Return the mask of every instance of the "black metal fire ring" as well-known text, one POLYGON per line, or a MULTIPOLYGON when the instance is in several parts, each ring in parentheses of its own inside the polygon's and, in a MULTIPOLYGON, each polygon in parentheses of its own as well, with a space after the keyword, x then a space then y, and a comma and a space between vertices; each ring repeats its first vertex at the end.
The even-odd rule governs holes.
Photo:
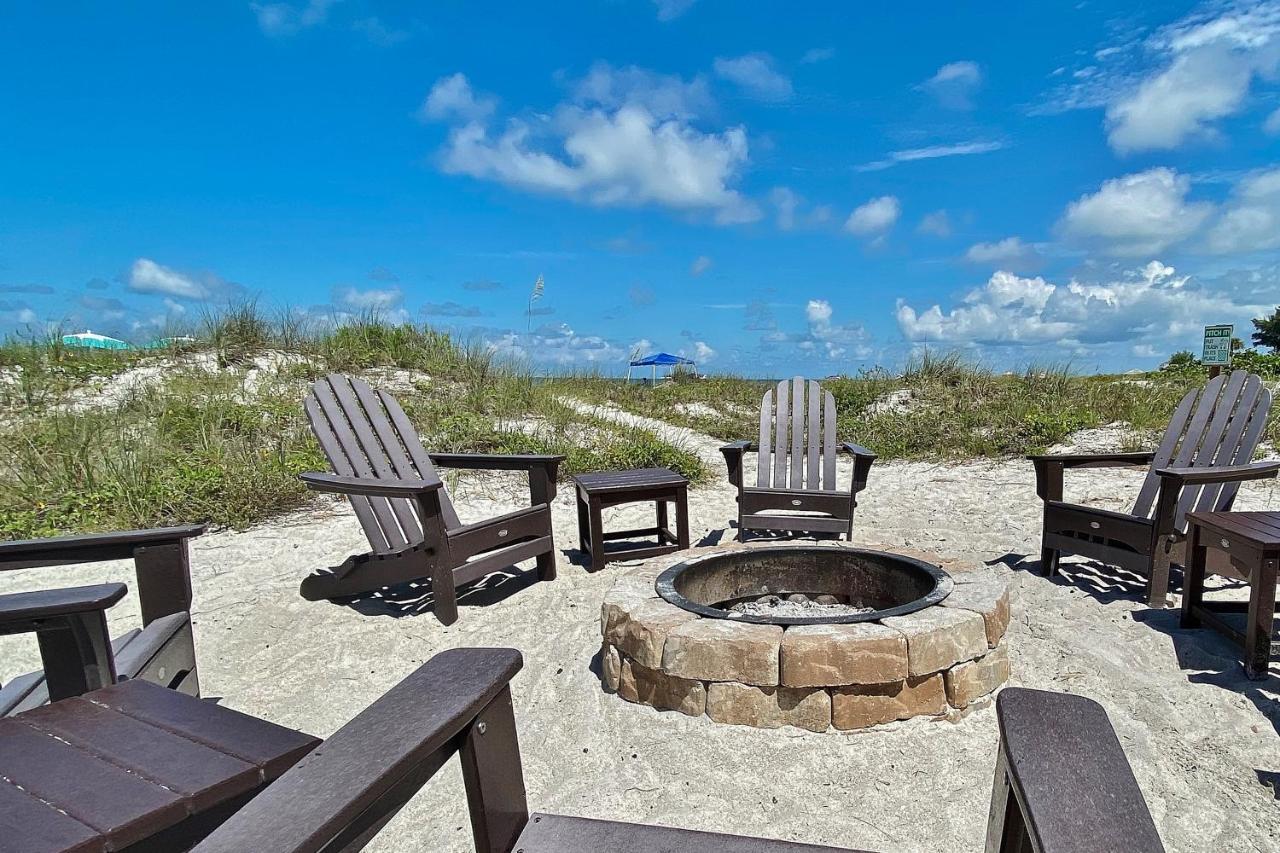
POLYGON ((851 624, 877 621, 884 618, 912 613, 938 604, 948 596, 953 588, 954 582, 950 575, 939 567, 909 556, 882 551, 824 546, 788 546, 747 549, 755 556, 824 553, 864 555, 876 558, 887 558, 928 574, 934 581, 934 588, 925 595, 903 604, 866 613, 839 616, 773 617, 738 614, 690 600, 675 589, 675 580, 688 569, 707 562, 735 558, 741 559, 742 551, 723 551, 691 558, 671 566, 658 577, 655 583, 656 592, 666 601, 683 609, 705 617, 745 623, 786 626, 825 624, 851 624))

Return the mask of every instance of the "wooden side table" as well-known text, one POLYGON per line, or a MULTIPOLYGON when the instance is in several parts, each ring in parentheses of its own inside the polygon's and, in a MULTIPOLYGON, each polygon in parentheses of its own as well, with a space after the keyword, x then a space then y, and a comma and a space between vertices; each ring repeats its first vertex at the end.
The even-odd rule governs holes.
POLYGON ((1187 566, 1184 587, 1181 626, 1189 629, 1207 623, 1244 647, 1244 669, 1250 679, 1265 679, 1272 656, 1280 653, 1280 644, 1274 640, 1277 570, 1280 565, 1280 512, 1188 512, 1187 566), (1249 602, 1205 602, 1203 596, 1206 571, 1206 552, 1210 547, 1222 551, 1250 583, 1249 602))
POLYGON ((0 825, 6 830, 0 848, 35 853, 75 853, 110 850, 186 851, 318 745, 320 739, 147 682, 127 681, 79 697, 67 699, 0 720, 0 825))
POLYGON ((575 477, 580 543, 581 549, 590 555, 589 571, 597 571, 610 561, 645 558, 687 549, 689 545, 687 498, 688 480, 682 476, 665 468, 653 468, 583 474, 575 477), (604 508, 642 501, 655 502, 656 522, 655 527, 607 532, 603 531, 602 512, 604 508), (607 541, 655 537, 658 543, 606 550, 605 545, 607 541), (669 527, 667 502, 674 502, 676 511, 676 533, 672 533, 669 527))

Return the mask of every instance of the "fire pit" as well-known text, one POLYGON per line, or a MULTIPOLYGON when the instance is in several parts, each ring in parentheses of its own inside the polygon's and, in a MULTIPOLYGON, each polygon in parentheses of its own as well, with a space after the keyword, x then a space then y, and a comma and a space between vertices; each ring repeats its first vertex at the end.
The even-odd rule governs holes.
POLYGON ((766 727, 792 725, 813 730, 855 729, 922 715, 955 717, 1002 684, 1010 674, 1004 638, 1009 616, 1008 584, 999 574, 986 568, 955 561, 945 564, 933 554, 908 555, 824 545, 745 547, 733 544, 685 561, 670 557, 654 560, 619 580, 606 596, 602 609, 602 678, 605 689, 629 701, 729 723, 766 727))
POLYGON ((778 547, 766 549, 721 552, 684 561, 664 571, 657 579, 656 590, 664 600, 700 616, 776 625, 846 624, 873 621, 914 612, 941 602, 952 591, 953 581, 941 568, 916 559, 877 551, 823 547, 778 547))

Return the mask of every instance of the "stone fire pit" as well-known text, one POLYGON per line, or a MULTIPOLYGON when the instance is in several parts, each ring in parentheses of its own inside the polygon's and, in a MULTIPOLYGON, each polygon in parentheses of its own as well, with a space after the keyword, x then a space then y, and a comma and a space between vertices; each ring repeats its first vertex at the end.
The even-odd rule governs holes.
POLYGON ((857 729, 918 716, 957 716, 1008 680, 1009 664, 1003 639, 1009 620, 1009 583, 991 569, 919 553, 908 555, 832 546, 743 546, 734 544, 689 557, 688 553, 650 561, 620 578, 605 596, 601 614, 603 687, 626 700, 726 723, 770 728, 789 724, 814 731, 857 729))

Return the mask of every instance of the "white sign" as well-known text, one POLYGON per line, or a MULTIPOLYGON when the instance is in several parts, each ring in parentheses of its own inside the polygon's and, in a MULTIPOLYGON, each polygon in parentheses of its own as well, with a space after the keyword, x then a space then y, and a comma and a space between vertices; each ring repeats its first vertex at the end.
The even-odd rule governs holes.
POLYGON ((1204 334, 1202 357, 1202 364, 1210 366, 1229 366, 1231 362, 1231 342, 1233 338, 1233 325, 1214 325, 1205 327, 1204 334))

